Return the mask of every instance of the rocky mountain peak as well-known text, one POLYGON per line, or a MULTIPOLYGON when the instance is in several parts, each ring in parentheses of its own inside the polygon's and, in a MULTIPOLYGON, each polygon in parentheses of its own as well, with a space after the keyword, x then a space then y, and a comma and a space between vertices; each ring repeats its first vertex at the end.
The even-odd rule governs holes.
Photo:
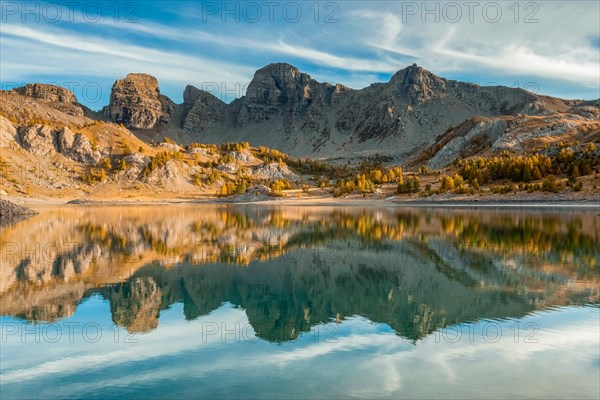
POLYGON ((320 91, 319 83, 315 81, 307 74, 302 73, 295 67, 286 63, 274 63, 257 70, 247 89, 246 94, 243 99, 243 105, 237 117, 236 125, 240 126, 244 124, 268 121, 277 116, 282 116, 287 120, 300 109, 305 109, 312 100, 320 91))
POLYGON ((29 97, 41 102, 46 105, 67 114, 75 116, 84 116, 84 109, 78 102, 76 97, 73 92, 63 87, 49 84, 44 84, 36 83, 34 84, 28 84, 25 86, 13 89, 13 92, 23 96, 29 97))
POLYGON ((421 67, 416 64, 411 65, 399 70, 392 76, 391 81, 394 82, 410 81, 413 82, 420 82, 424 80, 429 80, 437 78, 441 79, 434 74, 427 70, 421 67))
POLYGON ((187 85, 185 89, 183 94, 183 98, 184 104, 188 104, 193 105, 198 99, 202 94, 203 91, 191 85, 187 85))
POLYGON ((189 84, 185 89, 183 95, 184 102, 182 108, 180 126, 186 130, 196 132, 202 132, 215 126, 224 124, 224 115, 227 108, 227 104, 209 92, 199 89, 189 84))
POLYGON ((268 103, 285 102, 298 97, 303 97, 305 91, 305 87, 313 81, 310 75, 301 73, 298 68, 286 63, 273 63, 262 68, 257 71, 248 87, 246 98, 257 100, 262 99, 268 103))
POLYGON ((151 75, 143 73, 130 73, 123 79, 117 80, 113 86, 113 95, 117 90, 117 94, 135 94, 141 97, 142 96, 150 98, 158 98, 160 92, 157 79, 151 75))
POLYGON ((162 123, 168 123, 175 111, 175 105, 171 100, 161 94, 158 85, 158 80, 154 77, 148 74, 142 73, 130 73, 123 79, 117 80, 112 88, 109 107, 104 111, 111 120, 118 123, 122 123, 129 128, 140 129, 151 129, 162 123))
POLYGON ((412 65, 400 70, 394 74, 389 82, 399 89, 400 93, 408 97, 414 102, 421 103, 426 102, 435 97, 441 97, 446 89, 446 80, 441 78, 416 64, 412 65))
POLYGON ((260 69, 255 72, 255 77, 264 75, 271 76, 276 79, 278 77, 281 79, 286 79, 288 77, 294 79, 301 74, 300 70, 296 67, 292 65, 287 63, 280 62, 278 63, 271 63, 260 69))
POLYGON ((184 91, 183 96, 183 105, 192 106, 196 103, 200 101, 205 102, 219 102, 225 104, 222 100, 215 96, 214 94, 201 89, 199 89, 191 85, 187 85, 184 91))
POLYGON ((22 95, 25 95, 46 102, 76 103, 78 102, 73 92, 65 88, 49 84, 44 84, 36 83, 34 84, 28 84, 25 86, 14 89, 14 91, 22 95))

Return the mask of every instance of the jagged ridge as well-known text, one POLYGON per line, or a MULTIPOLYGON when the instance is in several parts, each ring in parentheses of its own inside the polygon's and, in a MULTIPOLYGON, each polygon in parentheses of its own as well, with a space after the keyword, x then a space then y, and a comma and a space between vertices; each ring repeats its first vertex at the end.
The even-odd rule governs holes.
POLYGON ((157 81, 148 75, 131 74, 115 83, 109 107, 111 119, 134 129, 144 129, 136 133, 144 140, 155 140, 167 135, 183 143, 201 142, 216 143, 245 140, 254 145, 263 145, 282 150, 294 155, 346 156, 362 152, 378 152, 390 154, 398 161, 404 161, 412 154, 434 143, 435 139, 446 130, 476 116, 493 117, 508 115, 549 115, 566 111, 577 103, 531 93, 524 90, 505 87, 486 87, 441 78, 414 64, 395 73, 388 82, 374 84, 359 90, 317 81, 290 64, 274 63, 258 70, 249 84, 246 95, 227 104, 208 92, 189 86, 184 90, 184 104, 178 105, 159 93, 157 81))

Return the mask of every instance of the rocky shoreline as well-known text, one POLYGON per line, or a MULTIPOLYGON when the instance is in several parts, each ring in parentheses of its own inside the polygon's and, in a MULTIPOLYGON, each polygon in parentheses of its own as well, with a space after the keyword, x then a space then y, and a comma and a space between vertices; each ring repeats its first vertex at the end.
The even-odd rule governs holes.
POLYGON ((7 200, 0 200, 0 227, 5 226, 37 214, 38 212, 29 208, 15 204, 7 200))

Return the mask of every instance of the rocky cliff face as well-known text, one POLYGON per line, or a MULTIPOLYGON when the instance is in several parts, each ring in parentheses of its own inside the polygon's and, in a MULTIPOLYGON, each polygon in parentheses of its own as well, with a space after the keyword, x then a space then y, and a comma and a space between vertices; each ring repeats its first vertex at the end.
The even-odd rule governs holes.
POLYGON ((68 127, 64 127, 58 130, 46 125, 33 125, 20 128, 17 134, 17 143, 21 145, 24 149, 32 153, 40 156, 51 157, 60 154, 76 162, 96 164, 102 157, 108 155, 94 149, 91 141, 81 134, 74 134, 68 127))
POLYGON ((14 89, 13 91, 18 94, 30 97, 44 103, 49 106, 70 115, 77 116, 84 116, 84 108, 80 105, 79 105, 75 95, 70 91, 65 88, 53 85, 35 83, 37 84, 29 84, 25 86, 14 89))
MULTIPOLYGON (((146 74, 131 74, 114 84, 109 115, 114 122, 122 122, 129 127, 147 130, 162 126, 162 132, 186 143, 196 142, 217 143, 228 141, 248 141, 252 144, 269 146, 298 156, 315 155, 327 157, 374 153, 389 154, 398 161, 405 161, 412 154, 433 144, 436 138, 448 129, 476 116, 493 117, 522 114, 547 115, 566 110, 570 107, 562 100, 538 95, 519 89, 504 87, 483 87, 473 84, 447 80, 415 65, 399 70, 387 83, 376 83, 363 89, 355 90, 339 85, 318 82, 288 63, 275 63, 258 70, 248 87, 246 95, 228 104, 221 101, 211 94, 190 86, 185 89, 183 104, 177 106, 159 93, 157 80, 146 74)), ((137 132, 145 139, 144 132, 137 132)))
POLYGON ((196 132, 200 133, 223 126, 226 121, 227 104, 222 101, 211 94, 191 86, 187 86, 184 92, 184 102, 181 107, 183 111, 180 124, 185 131, 192 132, 196 132))
POLYGON ((137 129, 152 129, 158 125, 170 122, 172 116, 175 112, 175 104, 165 96, 160 94, 156 78, 147 74, 139 74, 129 74, 123 79, 116 81, 112 88, 109 106, 104 109, 104 113, 114 122, 118 123, 122 123, 127 127, 137 129))
POLYGON ((23 87, 17 88, 14 90, 20 94, 25 95, 47 102, 77 103, 77 100, 74 94, 70 91, 64 88, 52 85, 44 84, 29 84, 23 87))
POLYGON ((317 82, 307 74, 302 73, 296 68, 288 64, 276 63, 267 66, 257 71, 248 87, 246 95, 240 101, 240 107, 235 119, 235 126, 241 128, 254 123, 266 123, 274 119, 283 124, 283 128, 288 133, 302 126, 298 123, 302 120, 311 121, 318 108, 331 106, 331 97, 335 89, 333 85, 317 82))

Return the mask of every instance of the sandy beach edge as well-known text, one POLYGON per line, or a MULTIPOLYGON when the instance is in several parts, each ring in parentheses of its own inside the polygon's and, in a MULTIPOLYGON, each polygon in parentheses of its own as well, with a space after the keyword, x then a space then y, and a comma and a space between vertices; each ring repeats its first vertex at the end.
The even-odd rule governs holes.
POLYGON ((183 205, 226 205, 295 206, 311 206, 378 207, 408 207, 457 208, 554 208, 573 208, 600 209, 600 199, 590 198, 577 199, 567 198, 562 199, 550 198, 526 198, 513 196, 512 198, 491 199, 481 198, 449 198, 441 199, 419 198, 370 198, 356 197, 339 199, 331 197, 313 198, 274 198, 265 200, 247 201, 236 201, 232 199, 210 197, 202 198, 130 199, 98 199, 80 200, 73 203, 73 199, 39 198, 10 198, 11 201, 17 204, 33 207, 40 206, 70 206, 74 207, 121 206, 183 205))

